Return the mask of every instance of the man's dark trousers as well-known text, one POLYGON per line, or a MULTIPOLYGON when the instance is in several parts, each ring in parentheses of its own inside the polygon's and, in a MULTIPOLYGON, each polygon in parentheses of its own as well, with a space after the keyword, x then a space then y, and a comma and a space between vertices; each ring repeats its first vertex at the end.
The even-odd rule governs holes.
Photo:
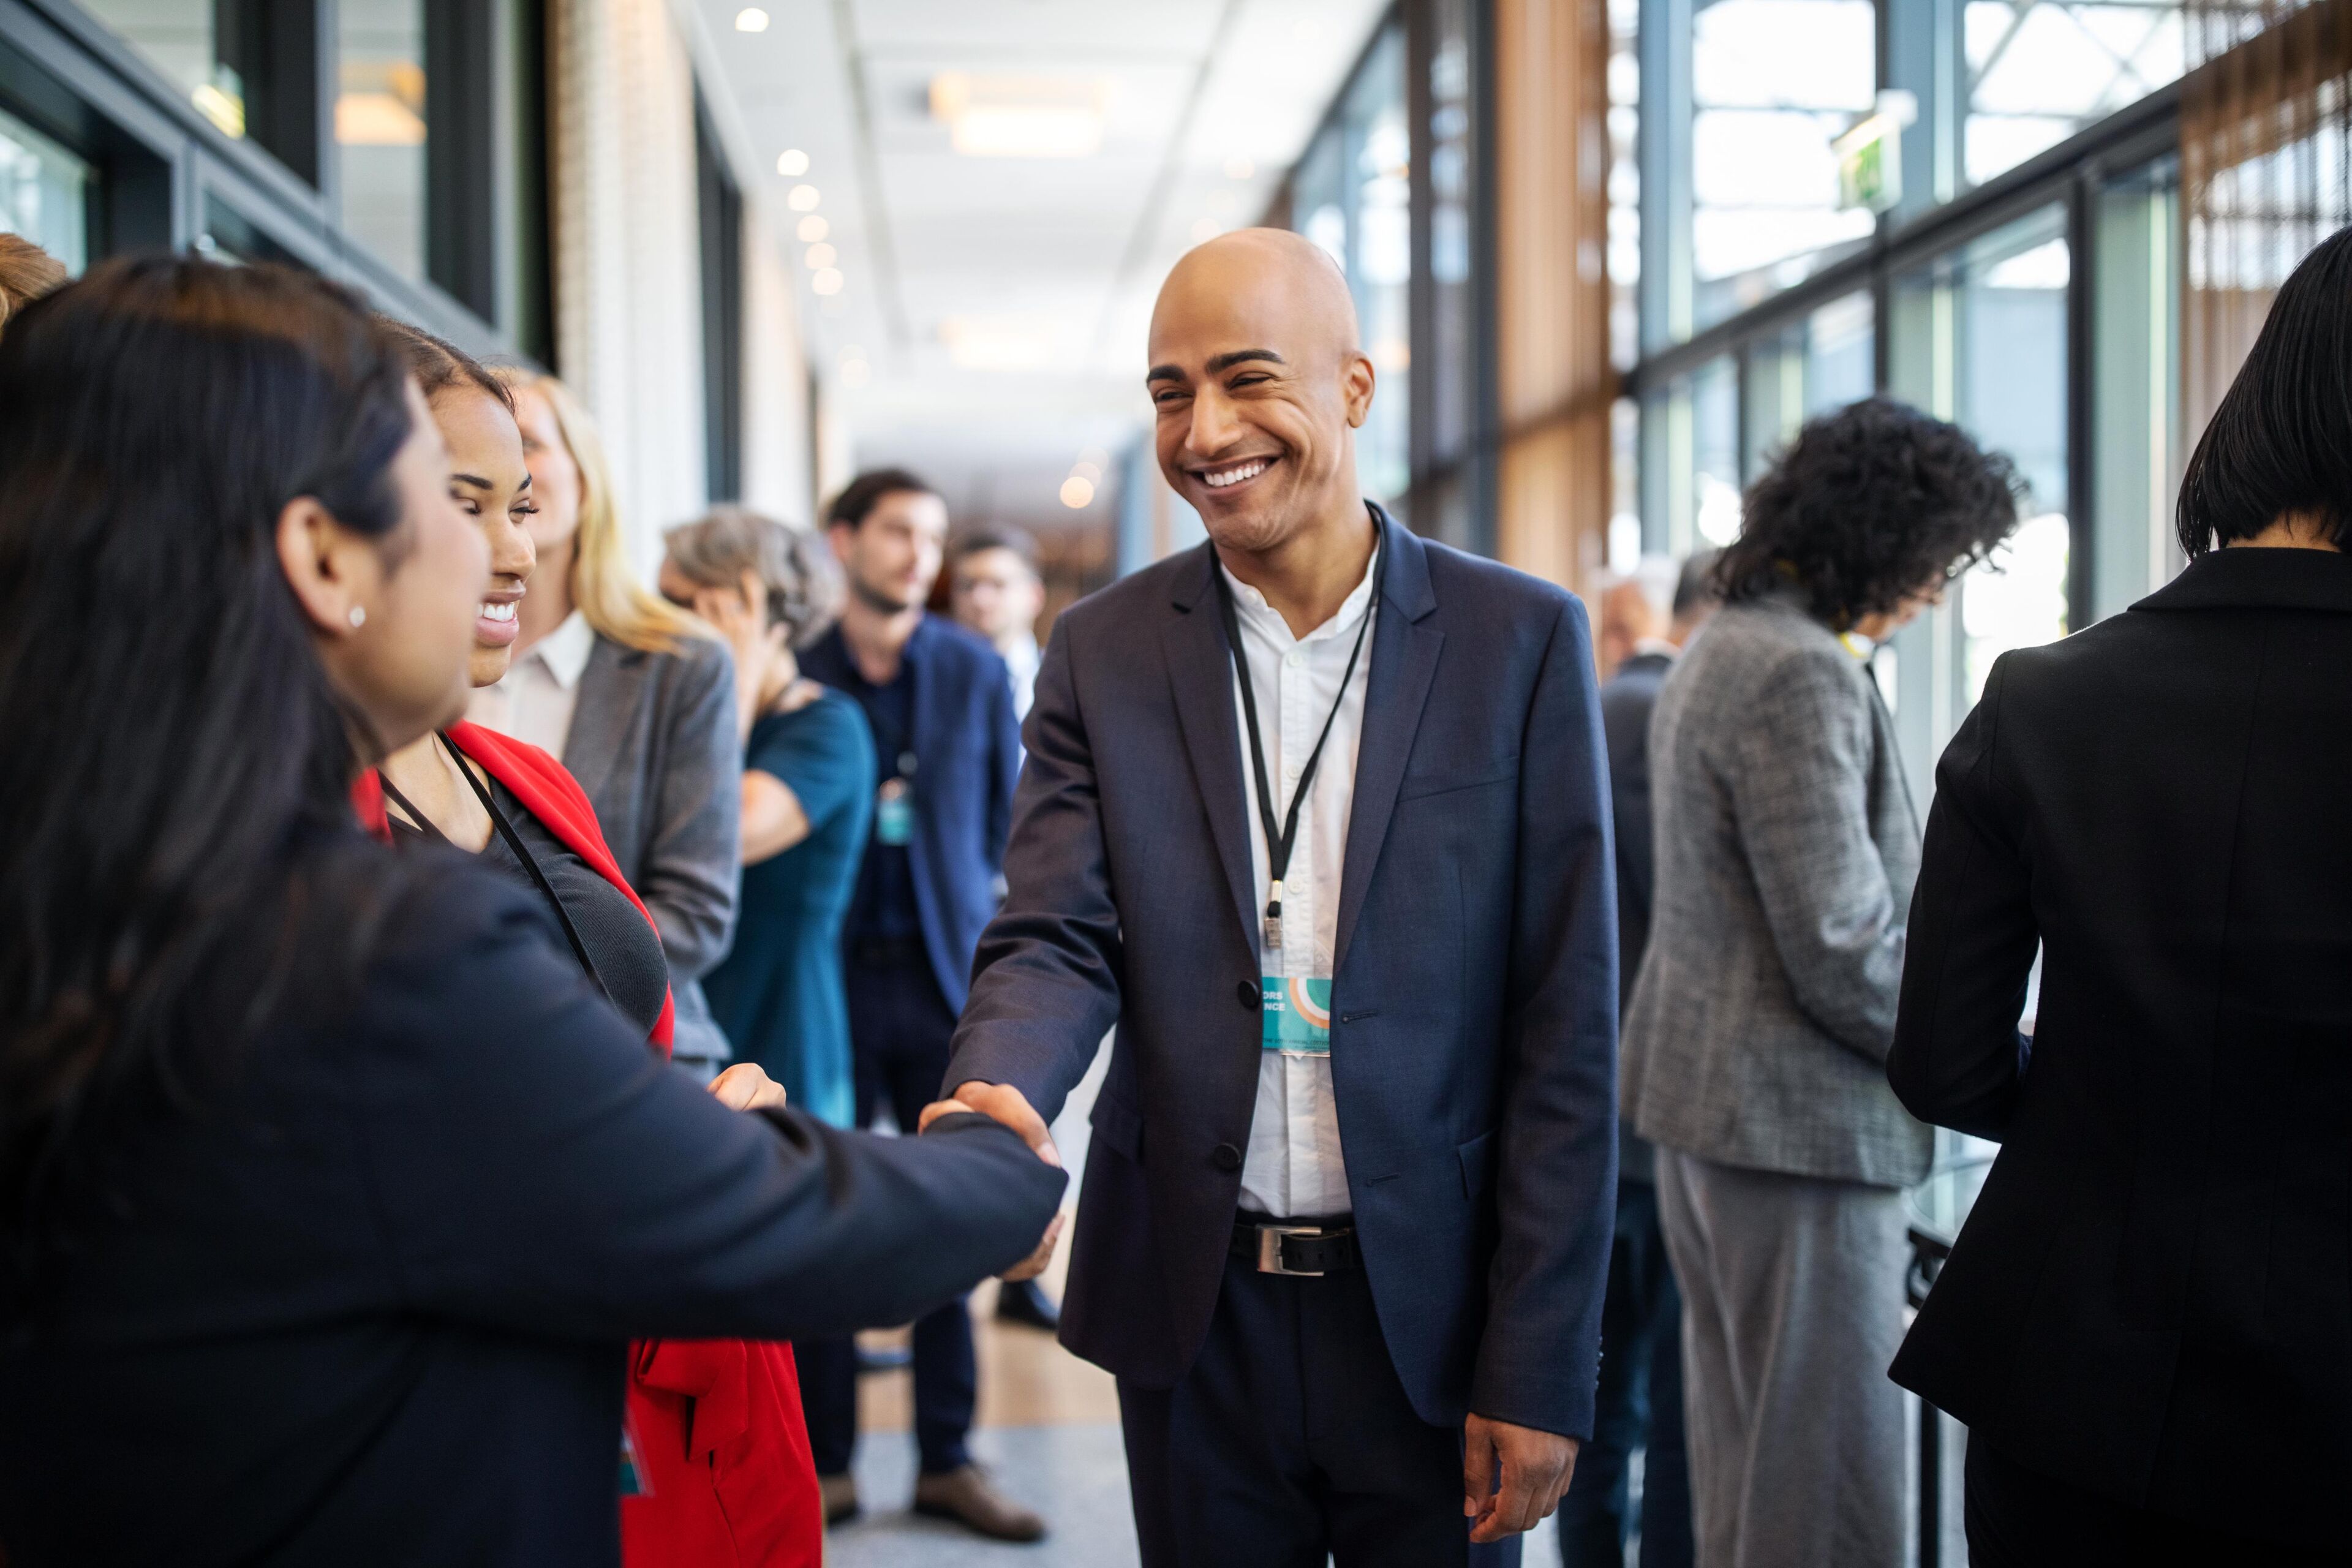
POLYGON ((1392 1367, 1360 1268, 1315 1277, 1267 1275, 1238 1258, 1229 1260, 1208 1336, 1194 1365, 1171 1390, 1145 1390, 1121 1380, 1119 1396, 1143 1568, 1321 1568, 1334 1557, 1339 1568, 1507 1568, 1520 1562, 1519 1538, 1473 1548, 1462 1510, 1462 1434, 1420 1420, 1392 1367))
MULTIPOLYGON (((939 992, 919 942, 908 942, 903 954, 862 951, 854 943, 844 971, 856 1075, 856 1115, 859 1126, 870 1126, 886 1102, 901 1129, 912 1132, 923 1108, 938 1099, 955 1018, 939 992)), ((977 1361, 967 1302, 960 1298, 917 1321, 913 1330, 914 1425, 924 1473, 945 1473, 969 1463, 967 1438, 974 1417, 977 1361)), ((823 1476, 848 1471, 856 1436, 856 1376, 854 1341, 802 1342, 795 1348, 815 1469, 823 1476)))
POLYGON ((1580 1453, 1570 1490, 1558 1509, 1559 1537, 1564 1568, 1621 1568, 1630 1528, 1630 1458, 1635 1450, 1646 1450, 1640 1523, 1642 1568, 1690 1568, 1694 1555, 1680 1353, 1681 1300, 1660 1232, 1655 1185, 1646 1181, 1621 1179, 1616 1204, 1616 1228, 1601 1325, 1601 1357, 1592 1437, 1580 1453))

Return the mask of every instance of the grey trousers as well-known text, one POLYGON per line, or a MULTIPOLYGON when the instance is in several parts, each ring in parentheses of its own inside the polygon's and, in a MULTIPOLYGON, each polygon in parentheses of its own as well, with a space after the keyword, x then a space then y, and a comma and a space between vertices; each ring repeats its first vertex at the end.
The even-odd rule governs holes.
POLYGON ((1661 1148, 1657 1166, 1661 1225, 1684 1298, 1685 1403, 1697 1568, 1901 1568, 1906 1459, 1901 1393, 1886 1375, 1901 1337, 1906 1247, 1900 1195, 1895 1190, 1736 1168, 1661 1148))

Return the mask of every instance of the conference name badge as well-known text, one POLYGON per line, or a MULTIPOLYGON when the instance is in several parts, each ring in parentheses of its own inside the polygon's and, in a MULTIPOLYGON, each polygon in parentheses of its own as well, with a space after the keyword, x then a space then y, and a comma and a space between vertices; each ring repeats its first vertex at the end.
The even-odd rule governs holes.
POLYGON ((1298 1055, 1328 1055, 1330 1047, 1330 1002, 1332 981, 1328 977, 1262 975, 1262 1049, 1298 1055))
POLYGON ((875 835, 880 844, 894 847, 906 847, 912 840, 913 813, 909 788, 903 779, 894 778, 884 783, 878 790, 875 823, 875 835))

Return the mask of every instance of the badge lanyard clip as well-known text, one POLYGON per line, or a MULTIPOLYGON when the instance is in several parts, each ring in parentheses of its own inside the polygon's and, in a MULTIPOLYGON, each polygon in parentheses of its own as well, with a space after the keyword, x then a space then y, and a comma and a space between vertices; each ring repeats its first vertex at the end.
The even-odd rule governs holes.
POLYGON ((1303 805, 1314 780, 1323 751, 1361 655, 1370 626, 1378 614, 1388 560, 1384 527, 1376 521, 1375 548, 1379 557, 1369 598, 1334 703, 1295 786, 1286 819, 1277 822, 1254 691, 1233 593, 1222 567, 1213 571, 1230 649, 1239 680, 1251 751, 1256 800, 1266 845, 1270 875, 1269 896, 1264 917, 1264 940, 1268 950, 1279 953, 1284 947, 1283 913, 1284 882, 1294 847, 1303 805))

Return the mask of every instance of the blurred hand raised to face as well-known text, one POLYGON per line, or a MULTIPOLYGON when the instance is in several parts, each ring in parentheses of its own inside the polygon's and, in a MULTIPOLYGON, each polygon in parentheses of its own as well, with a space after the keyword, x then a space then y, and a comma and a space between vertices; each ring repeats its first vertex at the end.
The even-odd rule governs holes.
POLYGON ((1319 522, 1353 526, 1362 514, 1352 435, 1368 416, 1374 390, 1374 367, 1360 349, 1353 301, 1336 263, 1310 240, 1283 230, 1250 229, 1228 234, 1195 248, 1180 260, 1160 290, 1150 325, 1147 388, 1154 405, 1156 457, 1170 485, 1199 511, 1209 535, 1225 551, 1266 555, 1319 522))

